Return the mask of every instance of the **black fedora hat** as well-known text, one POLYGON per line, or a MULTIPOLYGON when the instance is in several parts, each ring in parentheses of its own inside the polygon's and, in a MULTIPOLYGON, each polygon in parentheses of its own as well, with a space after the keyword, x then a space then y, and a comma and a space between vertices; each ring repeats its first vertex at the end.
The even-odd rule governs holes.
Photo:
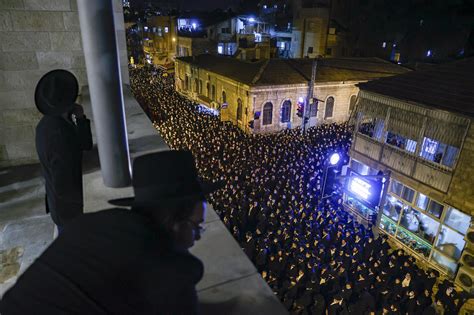
POLYGON ((78 82, 75 76, 71 72, 60 69, 47 72, 39 81, 35 90, 35 103, 39 111, 45 115, 56 116, 67 112, 72 109, 78 94, 78 82))
POLYGON ((160 205, 185 199, 198 199, 205 200, 205 195, 214 191, 222 187, 224 183, 220 182, 214 183, 200 179, 198 175, 193 156, 190 151, 177 151, 173 150, 147 154, 136 158, 133 164, 133 178, 132 183, 134 191, 135 197, 117 199, 109 200, 109 203, 119 206, 147 206, 160 205))

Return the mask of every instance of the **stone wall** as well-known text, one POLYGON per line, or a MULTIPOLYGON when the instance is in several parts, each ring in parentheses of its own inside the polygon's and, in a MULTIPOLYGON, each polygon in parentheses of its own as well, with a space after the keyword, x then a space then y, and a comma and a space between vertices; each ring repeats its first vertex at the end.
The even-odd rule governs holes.
MULTIPOLYGON (((0 167, 36 162, 37 158, 34 143, 36 125, 41 116, 34 104, 34 89, 41 76, 51 70, 60 68, 69 70, 75 74, 81 86, 87 85, 87 78, 79 24, 76 0, 0 0, 0 167)), ((120 0, 114 0, 115 25, 120 55, 120 64, 122 71, 122 79, 124 83, 129 84, 126 44, 122 7, 120 0)))
POLYGON ((471 124, 464 143, 449 190, 445 202, 464 212, 474 215, 474 122, 471 118, 471 124))
MULTIPOLYGON (((285 86, 273 87, 269 87, 265 89, 255 88, 251 92, 255 97, 255 107, 254 111, 260 111, 262 115, 257 125, 256 132, 274 132, 288 128, 295 128, 302 125, 301 118, 297 116, 297 105, 299 97, 305 98, 307 94, 307 84, 300 84, 302 85, 283 87, 285 86), (271 125, 262 126, 263 112, 263 105, 268 102, 272 102, 273 106, 273 116, 271 125), (281 123, 281 107, 286 100, 291 101, 291 114, 289 123, 281 123)), ((319 102, 318 107, 318 112, 316 117, 311 117, 307 126, 313 126, 320 123, 342 122, 347 121, 350 115, 349 108, 350 100, 353 95, 357 95, 358 89, 354 83, 345 84, 341 83, 315 85, 313 96, 325 102, 319 102), (333 117, 324 120, 326 105, 326 100, 330 97, 334 97, 333 117)))

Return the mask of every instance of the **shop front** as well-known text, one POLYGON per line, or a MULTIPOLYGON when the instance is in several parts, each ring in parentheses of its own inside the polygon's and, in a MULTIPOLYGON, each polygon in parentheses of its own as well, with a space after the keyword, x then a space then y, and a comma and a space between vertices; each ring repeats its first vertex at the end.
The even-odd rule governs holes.
POLYGON ((379 228, 387 234, 400 245, 416 256, 452 278, 454 277, 457 271, 462 253, 466 244, 464 239, 470 225, 471 217, 459 210, 434 200, 392 178, 389 190, 384 202, 379 228))
POLYGON ((388 180, 386 190, 383 183, 380 193, 380 204, 375 200, 370 200, 369 196, 371 192, 369 186, 375 183, 366 178, 376 177, 381 171, 369 167, 358 161, 352 159, 347 176, 344 194, 344 205, 347 210, 368 222, 375 222, 378 226, 378 231, 386 234, 399 246, 420 260, 450 277, 454 278, 458 269, 460 260, 466 243, 465 236, 470 226, 471 216, 443 203, 439 202, 392 178, 388 180))

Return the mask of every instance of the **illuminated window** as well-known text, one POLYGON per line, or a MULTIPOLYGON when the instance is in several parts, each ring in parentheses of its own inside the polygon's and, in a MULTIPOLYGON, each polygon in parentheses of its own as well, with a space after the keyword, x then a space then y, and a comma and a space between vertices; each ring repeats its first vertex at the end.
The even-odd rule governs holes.
POLYGON ((217 48, 218 54, 223 54, 224 52, 224 48, 222 44, 219 44, 217 48))
POLYGON ((148 31, 148 27, 146 26, 144 26, 144 30, 145 32, 148 31))
POLYGON ((386 42, 383 42, 382 45, 383 48, 386 48, 387 44, 386 42))
POLYGON ((270 102, 266 102, 263 108, 263 125, 270 125, 272 124, 273 108, 273 104, 270 102))
POLYGON ((427 57, 431 57, 432 55, 432 51, 430 50, 428 50, 426 54, 427 57))
POLYGON ((267 5, 263 5, 263 9, 267 9, 267 5))
POLYGON ((281 121, 282 123, 286 123, 290 121, 291 106, 291 102, 288 100, 287 100, 283 103, 281 111, 281 121))
POLYGON ((165 33, 168 33, 169 32, 169 28, 167 27, 164 28, 165 33))

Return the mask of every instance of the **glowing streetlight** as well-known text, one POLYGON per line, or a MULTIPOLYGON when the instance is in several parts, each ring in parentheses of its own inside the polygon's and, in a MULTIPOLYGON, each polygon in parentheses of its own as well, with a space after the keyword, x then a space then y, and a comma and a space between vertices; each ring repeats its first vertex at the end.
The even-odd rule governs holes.
POLYGON ((197 24, 196 23, 192 23, 192 28, 195 30, 197 28, 197 24))
POLYGON ((331 165, 336 165, 340 160, 340 155, 338 153, 334 153, 330 156, 330 160, 329 160, 331 165))

